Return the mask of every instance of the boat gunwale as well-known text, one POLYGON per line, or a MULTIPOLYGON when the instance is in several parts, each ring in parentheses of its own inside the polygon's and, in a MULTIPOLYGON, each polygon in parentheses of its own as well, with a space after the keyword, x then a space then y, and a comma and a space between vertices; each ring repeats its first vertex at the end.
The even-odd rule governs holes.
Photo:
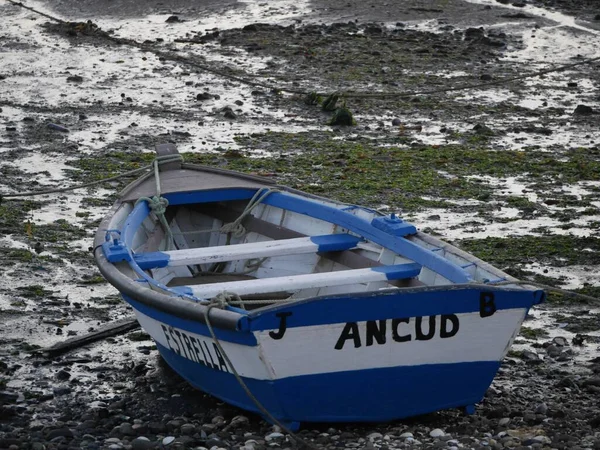
MULTIPOLYGON (((107 226, 118 209, 126 203, 132 203, 132 200, 122 200, 126 195, 144 182, 154 178, 154 174, 150 172, 133 181, 120 192, 119 197, 101 222, 96 233, 94 243, 94 257, 102 275, 122 293, 144 304, 175 316, 195 320, 205 324, 208 302, 199 302, 173 292, 163 293, 149 289, 126 275, 114 264, 108 261, 101 248, 104 242, 107 226)), ((436 286, 400 287, 385 289, 375 292, 350 293, 320 296, 290 301, 285 304, 290 305, 308 301, 317 301, 327 298, 346 298, 350 294, 354 296, 363 296, 384 295, 390 293, 408 293, 426 291, 441 291, 449 289, 468 289, 477 288, 496 291, 507 291, 538 290, 534 287, 523 285, 506 285, 498 286, 474 281, 466 283, 450 283, 436 286)), ((190 170, 196 172, 208 172, 234 178, 263 183, 267 187, 280 190, 306 198, 340 206, 354 206, 384 216, 378 211, 358 205, 351 205, 277 184, 272 181, 261 177, 213 167, 193 164, 181 164, 181 170, 190 170)), ((474 263, 480 267, 509 281, 519 281, 502 271, 472 255, 461 250, 453 245, 422 232, 418 232, 412 236, 425 242, 438 245, 447 251, 474 263)), ((217 327, 239 331, 241 326, 240 319, 248 316, 239 312, 215 308, 210 311, 211 323, 217 327)), ((279 303, 262 307, 254 311, 264 311, 281 306, 279 303)), ((163 194, 173 193, 166 189, 163 194)), ((256 186, 248 187, 256 189, 256 186)))

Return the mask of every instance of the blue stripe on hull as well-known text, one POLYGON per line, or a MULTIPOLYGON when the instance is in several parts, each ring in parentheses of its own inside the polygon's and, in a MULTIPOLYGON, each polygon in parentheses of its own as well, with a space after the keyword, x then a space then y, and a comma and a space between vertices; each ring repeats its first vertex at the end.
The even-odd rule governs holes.
POLYGON ((528 310, 536 301, 536 291, 486 291, 476 288, 469 288, 464 286, 425 290, 404 291, 400 290, 380 291, 351 295, 341 295, 305 300, 290 304, 279 304, 266 308, 248 312, 249 325, 252 331, 279 329, 280 318, 277 314, 283 312, 291 313, 286 322, 286 326, 290 328, 335 323, 437 315, 444 314, 477 313, 484 307, 488 307, 490 299, 493 299, 494 311, 522 308, 528 310))
MULTIPOLYGON (((250 390, 275 417, 286 422, 383 422, 454 407, 468 406, 480 401, 491 383, 500 365, 498 361, 486 361, 387 368, 294 377, 273 381, 244 379, 250 390)), ((256 407, 241 388, 232 374, 214 370, 194 363, 157 344, 162 355, 172 368, 194 386, 227 402, 247 410, 258 412, 256 407)))

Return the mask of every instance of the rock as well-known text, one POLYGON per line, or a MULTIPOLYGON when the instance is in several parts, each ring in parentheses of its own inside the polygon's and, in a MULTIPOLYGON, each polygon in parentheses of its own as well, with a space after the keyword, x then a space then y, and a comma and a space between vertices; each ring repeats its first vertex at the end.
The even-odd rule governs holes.
POLYGON ((212 98, 212 95, 207 92, 205 92, 197 94, 196 99, 196 100, 201 101, 203 101, 208 100, 212 98))
POLYGON ((83 77, 79 75, 75 75, 67 77, 67 82, 74 82, 78 83, 83 81, 83 77))
POLYGON ((546 415, 548 411, 548 406, 545 404, 547 403, 542 403, 538 405, 535 410, 535 413, 538 414, 546 415))
POLYGON ((375 432, 370 434, 367 437, 368 440, 372 442, 375 440, 379 440, 383 438, 383 436, 381 433, 375 432))
POLYGON ((595 112, 591 107, 586 105, 581 104, 576 107, 576 108, 573 113, 573 114, 580 115, 590 115, 595 113, 595 112))
POLYGON ((18 398, 18 394, 11 392, 4 391, 0 391, 0 402, 4 404, 5 403, 13 403, 17 402, 18 398))
POLYGON ((556 336, 552 341, 552 343, 560 347, 568 346, 569 345, 567 339, 563 337, 559 336, 556 336))
POLYGON ((230 106, 226 106, 222 108, 218 111, 223 115, 224 118, 229 119, 235 119, 238 117, 237 116, 233 111, 233 110, 230 106))
POLYGON ((405 432, 398 436, 402 439, 413 439, 414 437, 413 433, 409 432, 405 432))
POLYGON ((484 124, 478 123, 480 124, 476 124, 473 128, 473 132, 474 130, 477 135, 493 136, 495 134, 493 130, 484 124))
POLYGON ((172 15, 168 17, 165 22, 168 23, 176 23, 183 22, 179 17, 175 15, 172 15))
POLYGON ((582 386, 584 387, 591 386, 595 386, 599 387, 600 385, 600 377, 590 377, 582 382, 582 386))
POLYGON ((562 349, 555 345, 551 345, 546 348, 546 353, 551 357, 555 357, 559 356, 562 350, 562 349))
POLYGON ((50 441, 58 437, 72 438, 74 435, 72 431, 70 429, 65 427, 66 428, 57 428, 50 431, 45 435, 46 439, 50 441))
POLYGON ((183 435, 190 435, 194 434, 196 429, 195 425, 188 423, 186 423, 181 426, 180 430, 183 435))
POLYGON ((285 435, 279 432, 273 432, 264 437, 266 441, 271 441, 277 439, 281 439, 285 437, 285 435))
POLYGON ((470 27, 472 28, 467 28, 464 33, 465 37, 465 39, 473 39, 482 38, 484 35, 484 30, 482 27, 476 28, 470 27))
POLYGON ((154 443, 152 442, 147 438, 143 436, 141 436, 134 439, 131 443, 132 449, 135 450, 146 450, 150 449, 154 447, 154 443))
POLYGON ((482 81, 489 81, 493 79, 492 75, 488 74, 483 74, 479 76, 482 81))
POLYGON ((132 424, 125 422, 120 425, 118 429, 120 434, 126 436, 133 436, 135 435, 135 431, 133 429, 132 424))
POLYGON ((66 386, 60 386, 62 387, 57 387, 53 388, 53 393, 54 397, 58 397, 66 395, 72 392, 72 390, 70 387, 66 386))
MULTIPOLYGON (((57 371, 56 378, 61 381, 65 381, 69 379, 71 375, 70 373, 63 369, 58 372, 57 371)), ((36 251, 36 253, 39 253, 37 250, 36 251)))
POLYGON ((171 436, 166 436, 168 437, 163 438, 162 443, 162 445, 166 446, 169 445, 175 441, 175 437, 171 436))
POLYGON ((510 418, 502 418, 501 420, 500 418, 498 425, 501 427, 507 427, 511 420, 510 418))
POLYGON ((392 124, 393 126, 397 126, 401 125, 402 122, 401 121, 399 118, 395 118, 392 120, 392 124))
POLYGON ((442 430, 438 428, 437 428, 430 431, 429 436, 433 438, 440 438, 446 435, 446 433, 442 430))

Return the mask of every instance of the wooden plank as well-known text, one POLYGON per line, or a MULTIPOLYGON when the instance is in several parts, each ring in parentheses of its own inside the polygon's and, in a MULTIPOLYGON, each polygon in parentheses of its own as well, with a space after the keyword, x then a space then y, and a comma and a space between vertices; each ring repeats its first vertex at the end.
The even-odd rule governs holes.
POLYGON ((225 291, 235 293, 239 295, 254 294, 259 294, 279 291, 283 288, 289 291, 318 287, 348 285, 393 279, 412 278, 419 274, 421 266, 415 263, 409 263, 375 268, 357 269, 329 272, 267 278, 253 280, 228 282, 195 286, 184 286, 185 291, 199 298, 211 298, 225 291))
POLYGON ((160 267, 170 267, 200 264, 210 264, 214 263, 248 259, 314 253, 321 251, 339 251, 354 248, 361 239, 347 234, 335 234, 331 235, 277 240, 262 241, 251 243, 176 250, 170 251, 135 254, 134 259, 143 270, 160 267))
POLYGON ((40 350, 44 355, 51 357, 89 344, 106 338, 121 334, 139 328, 140 326, 136 318, 129 319, 124 319, 104 326, 93 332, 84 335, 71 338, 47 348, 40 350))

